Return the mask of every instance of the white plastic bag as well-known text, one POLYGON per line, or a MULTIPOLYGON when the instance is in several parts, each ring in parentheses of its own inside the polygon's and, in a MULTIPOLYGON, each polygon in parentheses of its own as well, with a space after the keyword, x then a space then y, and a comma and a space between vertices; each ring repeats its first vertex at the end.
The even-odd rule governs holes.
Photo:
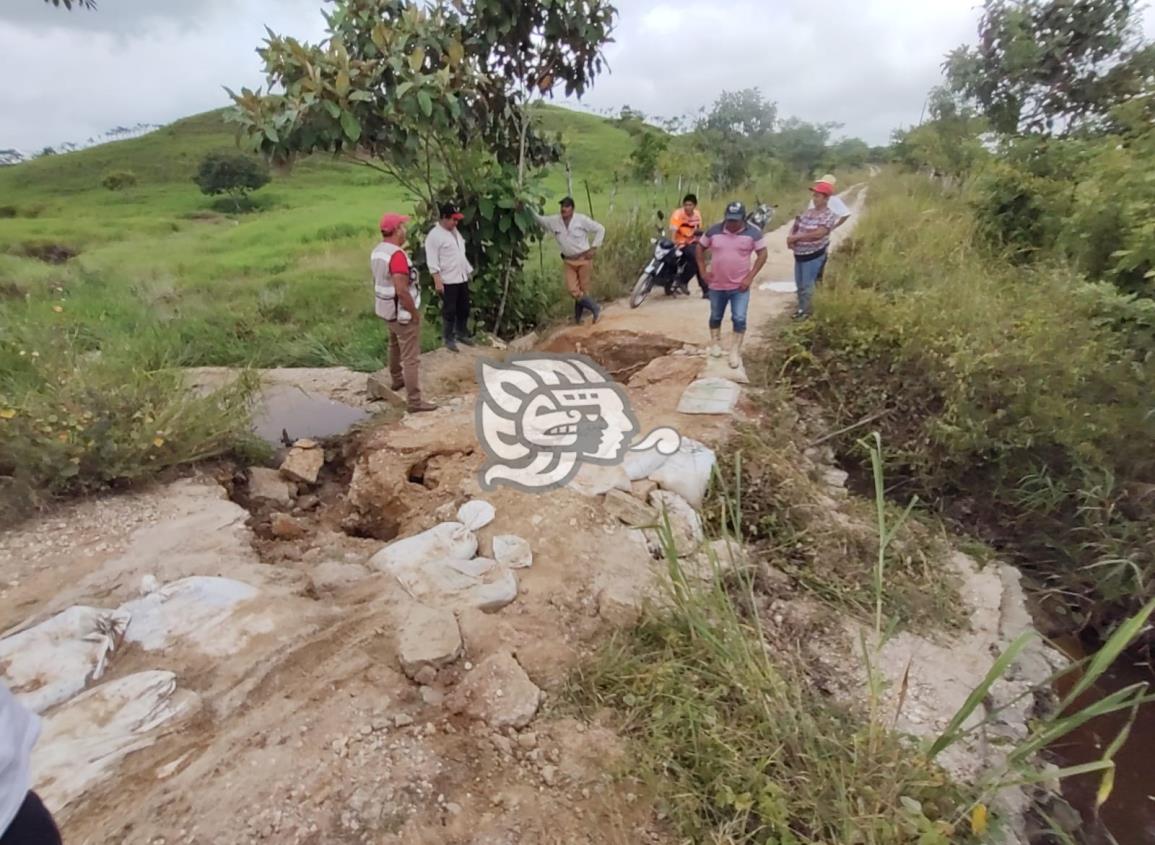
POLYGON ((106 610, 74 605, 35 626, 0 640, 0 670, 8 686, 25 707, 37 714, 66 701, 82 691, 90 681, 98 680, 104 673, 108 661, 124 636, 131 615, 121 611, 106 610))
POLYGON ((32 760, 32 778, 34 786, 53 813, 63 820, 62 810, 82 796, 90 788, 111 776, 118 763, 129 754, 152 745, 165 727, 173 727, 196 711, 200 701, 194 693, 177 689, 175 674, 165 671, 145 671, 102 684, 73 699, 44 718, 41 735, 32 760))
POLYGON ((245 639, 244 634, 228 624, 230 619, 242 605, 257 597, 259 592, 254 586, 232 579, 210 576, 195 576, 174 581, 158 588, 154 579, 145 583, 146 595, 122 605, 120 611, 132 616, 124 639, 150 651, 160 651, 180 641, 192 643, 207 653, 222 655, 236 651, 245 639))
POLYGON ((407 564, 418 565, 446 558, 465 560, 472 559, 477 552, 478 542, 476 535, 460 522, 444 522, 419 534, 391 542, 369 560, 370 567, 396 575, 398 569, 407 564))

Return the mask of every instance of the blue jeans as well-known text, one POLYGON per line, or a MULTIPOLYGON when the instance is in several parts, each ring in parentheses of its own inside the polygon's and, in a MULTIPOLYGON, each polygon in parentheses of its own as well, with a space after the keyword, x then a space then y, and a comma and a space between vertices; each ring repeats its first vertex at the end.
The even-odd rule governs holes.
POLYGON ((709 327, 713 329, 720 328, 728 303, 730 307, 734 333, 744 333, 746 329, 750 290, 719 290, 710 288, 709 293, 710 308, 709 327))
POLYGON ((798 312, 806 314, 811 314, 812 310, 811 302, 815 286, 822 269, 826 261, 826 255, 806 261, 799 260, 796 256, 795 269, 795 279, 798 301, 798 312))

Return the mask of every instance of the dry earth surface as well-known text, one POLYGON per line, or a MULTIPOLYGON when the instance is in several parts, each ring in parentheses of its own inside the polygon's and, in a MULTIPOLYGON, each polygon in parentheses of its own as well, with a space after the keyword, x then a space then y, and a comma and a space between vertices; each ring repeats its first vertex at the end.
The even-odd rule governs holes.
MULTIPOLYGON (((85 691, 44 710, 45 732, 34 758, 38 787, 59 818, 70 843, 458 843, 464 845, 674 842, 642 788, 621 775, 627 750, 605 719, 579 722, 552 706, 568 670, 616 626, 629 623, 658 590, 659 571, 643 535, 623 524, 623 499, 645 508, 655 483, 622 481, 611 473, 583 473, 578 484, 540 495, 503 488, 482 495, 476 477, 483 460, 474 429, 474 356, 503 354, 488 349, 455 356, 442 350, 425 357, 423 382, 441 409, 420 417, 385 413, 348 438, 305 449, 305 482, 263 472, 207 471, 142 490, 64 504, 0 536, 0 627, 10 638, 75 605, 133 612, 127 638, 108 624, 89 634, 88 647, 104 638, 110 649, 102 676, 80 678, 85 691), (493 505, 494 519, 471 533, 483 558, 500 557, 509 534, 529 542, 533 564, 515 571, 516 599, 487 606, 455 596, 423 594, 421 603, 393 576, 370 563, 387 543, 456 519, 457 508, 477 499, 493 505), (175 582, 244 594, 237 600, 213 592, 206 614, 162 587, 175 582), (232 580, 185 583, 197 575, 232 580), (144 702, 134 715, 123 696, 144 702), (147 623, 154 637, 132 632, 147 623)), ((568 327, 536 342, 537 349, 589 354, 627 387, 643 432, 664 424, 708 445, 718 445, 754 407, 743 397, 730 414, 687 414, 676 411, 685 389, 703 373, 734 378, 724 363, 707 359, 706 302, 658 295, 636 310, 612 303, 597 326, 568 327)), ((268 392, 288 407, 268 411, 267 430, 286 429, 295 440, 293 403, 299 395, 363 412, 376 407, 365 394, 365 376, 346 371, 268 371, 268 392)), ((764 330, 794 303, 792 295, 757 286, 793 277, 782 229, 770 236, 771 256, 755 288, 749 323, 764 330)), ((916 674, 918 714, 909 728, 943 719, 923 690, 937 681, 916 674)), ((927 645, 903 639, 891 661, 897 673, 927 645)), ((996 590, 994 631, 973 646, 981 651, 1007 635, 996 620, 1006 597, 996 590)), ((209 387, 231 376, 224 370, 193 373, 193 384, 209 387)))

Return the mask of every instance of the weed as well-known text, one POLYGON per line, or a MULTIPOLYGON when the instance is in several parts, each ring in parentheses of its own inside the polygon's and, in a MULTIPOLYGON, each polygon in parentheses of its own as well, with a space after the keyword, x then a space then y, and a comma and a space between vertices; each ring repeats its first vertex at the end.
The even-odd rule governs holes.
MULTIPOLYGON (((816 319, 787 331, 778 361, 792 390, 819 402, 837 429, 873 415, 889 448, 890 471, 907 494, 916 493, 998 546, 1016 551, 1032 570, 1067 595, 1083 595, 1078 608, 1091 625, 1108 630, 1113 619, 1136 610, 1152 593, 1155 546, 1141 525, 1155 515, 1152 501, 1139 493, 1155 480, 1155 418, 1146 416, 1155 387, 1155 309, 1151 303, 1081 280, 1061 265, 1016 266, 982 245, 971 208, 914 177, 880 180, 871 187, 872 207, 858 229, 860 241, 853 262, 839 262, 821 294, 816 319)), ((831 440, 848 462, 864 462, 852 432, 831 440)))
MULTIPOLYGON (((637 629, 619 634, 575 677, 570 695, 589 708, 611 707, 620 717, 620 729, 633 740, 639 768, 652 780, 665 812, 685 841, 744 844, 845 845, 942 845, 975 841, 962 816, 974 798, 965 787, 957 786, 930 760, 874 719, 831 700, 817 689, 804 659, 781 643, 769 641, 758 613, 757 585, 747 571, 703 587, 689 584, 667 535, 666 554, 671 586, 666 610, 646 616, 637 629)), ((750 511, 745 499, 751 492, 743 481, 734 482, 741 495, 722 497, 721 510, 737 522, 750 511)))

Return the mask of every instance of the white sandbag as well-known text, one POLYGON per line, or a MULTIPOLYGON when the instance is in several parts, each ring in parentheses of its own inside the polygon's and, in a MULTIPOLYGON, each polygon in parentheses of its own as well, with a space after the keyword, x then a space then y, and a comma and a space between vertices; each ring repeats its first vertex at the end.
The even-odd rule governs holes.
POLYGON ((119 644, 129 623, 129 614, 122 612, 74 605, 35 626, 0 640, 0 671, 6 684, 26 708, 37 713, 67 701, 103 675, 108 661, 119 644))
POLYGON ((445 559, 445 563, 456 571, 474 578, 482 577, 493 569, 496 564, 495 560, 489 558, 479 557, 467 561, 463 561, 452 559, 445 559))
POLYGON ((490 503, 483 500, 472 500, 462 505, 457 512, 458 520, 469 530, 476 531, 488 525, 495 517, 495 507, 490 503))
POLYGON ((176 727, 196 711, 200 701, 194 693, 177 689, 175 674, 165 671, 145 671, 102 684, 76 697, 44 718, 40 738, 32 758, 32 778, 34 786, 51 811, 62 821, 68 814, 62 811, 92 787, 113 776, 120 761, 131 753, 150 746, 167 730, 176 727))
POLYGON ((486 582, 477 586, 470 591, 470 598, 473 606, 487 613, 493 613, 511 603, 518 597, 518 582, 515 574, 510 569, 500 568, 486 582))
POLYGON ((178 643, 192 644, 206 653, 223 656, 239 650, 250 632, 244 620, 230 621, 240 607, 258 596, 258 589, 246 583, 231 579, 211 576, 192 576, 155 588, 155 581, 143 585, 146 590, 152 587, 152 591, 121 606, 120 611, 132 616, 124 639, 150 651, 160 651, 178 643))
POLYGON ((673 455, 655 472, 648 477, 662 488, 681 495, 695 510, 701 508, 716 460, 715 453, 703 444, 693 439, 683 437, 678 451, 673 455))
POLYGON ((494 557, 498 563, 511 569, 528 568, 533 564, 533 553, 530 544, 524 538, 514 535, 498 535, 493 538, 493 551, 494 557))
POLYGON ((396 574, 395 570, 407 564, 419 565, 446 558, 469 561, 476 554, 478 543, 476 535, 460 522, 444 522, 416 535, 391 542, 370 559, 369 565, 377 570, 396 574))
POLYGON ((583 463, 567 486, 578 493, 590 497, 599 497, 613 488, 629 492, 631 480, 621 464, 607 465, 583 463))
POLYGON ((647 478, 667 461, 669 456, 663 454, 656 448, 643 451, 627 451, 622 465, 628 478, 632 481, 642 480, 647 478))
POLYGON ((409 563, 393 567, 393 571, 402 587, 416 600, 431 607, 459 609, 476 608, 491 612, 512 602, 517 597, 517 580, 512 571, 488 559, 476 559, 485 563, 474 568, 482 573, 475 576, 463 570, 462 561, 450 558, 417 564, 409 563))

